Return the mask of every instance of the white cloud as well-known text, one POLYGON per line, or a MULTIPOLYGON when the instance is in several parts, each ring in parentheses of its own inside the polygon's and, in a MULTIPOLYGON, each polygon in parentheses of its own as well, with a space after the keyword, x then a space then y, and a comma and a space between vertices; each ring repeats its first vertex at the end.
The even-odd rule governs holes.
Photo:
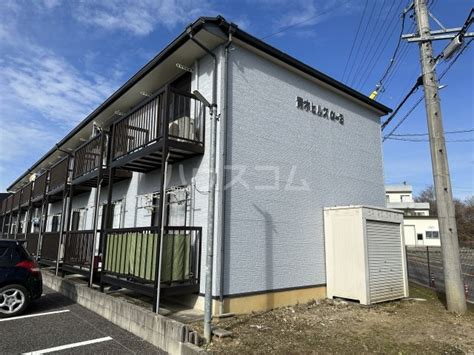
POLYGON ((152 0, 107 0, 100 2, 89 0, 82 0, 73 11, 73 15, 78 20, 84 23, 104 28, 108 30, 121 30, 129 32, 135 35, 146 35, 153 31, 159 24, 170 29, 180 25, 186 24, 198 17, 204 13, 209 12, 211 7, 208 1, 204 0, 199 1, 193 0, 164 0, 160 1, 152 0))
POLYGON ((97 75, 89 78, 84 76, 73 66, 64 59, 47 50, 34 50, 28 57, 22 56, 9 56, 0 63, 0 69, 2 73, 2 78, 0 82, 0 91, 3 95, 5 102, 10 108, 18 105, 32 109, 54 122, 71 127, 81 120, 106 97, 112 93, 116 85, 107 81, 104 77, 97 75))

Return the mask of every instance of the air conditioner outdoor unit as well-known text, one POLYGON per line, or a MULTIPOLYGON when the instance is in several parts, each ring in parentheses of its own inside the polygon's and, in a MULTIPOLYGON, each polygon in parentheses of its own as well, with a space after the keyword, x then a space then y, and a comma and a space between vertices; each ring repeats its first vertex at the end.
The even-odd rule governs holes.
POLYGON ((343 207, 324 208, 324 221, 326 258, 327 298, 333 298, 337 297, 358 301, 365 305, 408 297, 408 289, 406 259, 403 235, 403 212, 382 208, 366 206, 345 206, 343 207))

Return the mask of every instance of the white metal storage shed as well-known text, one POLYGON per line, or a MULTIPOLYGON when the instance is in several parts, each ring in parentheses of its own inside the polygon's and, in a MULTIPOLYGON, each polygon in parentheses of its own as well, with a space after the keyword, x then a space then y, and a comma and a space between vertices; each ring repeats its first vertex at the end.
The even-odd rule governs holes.
POLYGON ((407 297, 408 292, 406 262, 403 235, 403 213, 399 211, 367 206, 347 206, 341 207, 324 208, 326 260, 327 288, 327 298, 338 297, 360 301, 361 304, 369 304, 407 297))

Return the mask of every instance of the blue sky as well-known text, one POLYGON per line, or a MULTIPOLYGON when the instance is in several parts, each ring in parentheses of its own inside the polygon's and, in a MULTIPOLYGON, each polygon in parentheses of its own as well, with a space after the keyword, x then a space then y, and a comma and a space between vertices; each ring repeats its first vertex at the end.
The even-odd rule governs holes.
MULTIPOLYGON (((96 1, 88 0, 1 0, 0 6, 0 191, 2 191, 89 113, 182 31, 186 25, 198 17, 221 14, 245 30, 317 69, 352 86, 368 95, 374 88, 391 57, 400 31, 400 12, 408 0, 369 0, 364 13, 365 1, 323 0, 242 0, 238 2, 211 0, 189 1, 151 0, 96 1), (352 45, 361 19, 359 39, 352 45), (348 59, 353 46, 352 56, 348 59)), ((442 109, 446 131, 474 129, 474 49, 469 47, 441 80, 446 87, 441 91, 442 109)), ((431 166, 428 143, 387 140, 383 145, 386 183, 409 182, 418 191, 432 183, 431 166)), ((474 133, 447 135, 448 147, 454 196, 462 198, 474 194, 474 133)), ((402 42, 393 70, 385 82, 385 91, 377 99, 390 107, 395 107, 411 86, 419 73, 418 45, 402 42)), ((458 27, 463 23, 472 5, 468 0, 434 0, 430 9, 446 27, 458 27)), ((423 133, 427 132, 425 110, 422 101, 396 133, 423 133)), ((398 122, 423 92, 421 88, 408 102, 394 121, 398 122)), ((413 20, 407 16, 405 32, 413 30, 413 20)), ((447 43, 441 41, 435 45, 435 54, 447 43)), ((447 66, 442 62, 438 67, 440 73, 447 66)))

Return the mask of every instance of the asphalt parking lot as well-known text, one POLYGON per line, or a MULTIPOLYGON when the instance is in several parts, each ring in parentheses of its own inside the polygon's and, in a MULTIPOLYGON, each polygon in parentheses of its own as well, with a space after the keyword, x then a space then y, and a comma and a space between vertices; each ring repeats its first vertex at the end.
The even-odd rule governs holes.
POLYGON ((22 316, 4 319, 0 319, 0 353, 27 353, 38 354, 47 353, 82 354, 163 354, 163 352, 147 342, 124 330, 81 306, 74 303, 63 295, 45 287, 43 297, 33 303, 22 316))

